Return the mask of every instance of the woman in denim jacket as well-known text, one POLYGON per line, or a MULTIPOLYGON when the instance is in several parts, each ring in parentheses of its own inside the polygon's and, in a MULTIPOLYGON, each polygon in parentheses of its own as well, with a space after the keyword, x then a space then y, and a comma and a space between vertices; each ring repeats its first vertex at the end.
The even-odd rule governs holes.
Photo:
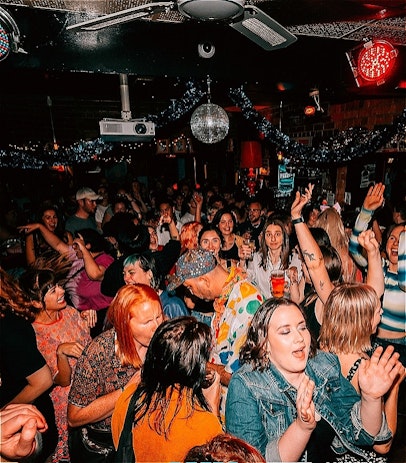
POLYGON ((353 387, 341 374, 338 358, 333 354, 315 350, 302 310, 290 300, 272 298, 263 303, 254 316, 248 331, 247 340, 240 352, 240 361, 243 365, 232 377, 229 387, 226 408, 226 431, 245 440, 258 449, 268 461, 302 461, 323 462, 334 461, 336 454, 344 454, 347 449, 362 457, 367 458, 361 446, 370 446, 375 442, 385 441, 391 437, 382 408, 382 399, 402 367, 397 355, 392 357, 389 351, 384 353, 382 348, 378 348, 369 360, 363 360, 359 366, 360 397, 353 387))

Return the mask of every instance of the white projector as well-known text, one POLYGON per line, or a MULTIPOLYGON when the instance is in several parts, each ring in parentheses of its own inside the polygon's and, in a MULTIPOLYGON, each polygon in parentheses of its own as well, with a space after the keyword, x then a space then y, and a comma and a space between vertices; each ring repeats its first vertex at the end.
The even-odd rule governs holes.
POLYGON ((145 142, 152 141, 155 136, 155 125, 153 122, 142 119, 131 119, 127 120, 121 119, 111 119, 105 118, 99 121, 100 131, 100 135, 103 140, 112 142, 117 141, 117 142, 124 141, 145 142))

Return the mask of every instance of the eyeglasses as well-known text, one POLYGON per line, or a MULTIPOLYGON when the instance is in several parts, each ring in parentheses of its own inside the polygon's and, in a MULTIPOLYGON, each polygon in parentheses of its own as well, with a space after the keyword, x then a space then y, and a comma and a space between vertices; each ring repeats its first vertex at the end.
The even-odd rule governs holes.
POLYGON ((258 208, 256 209, 248 209, 248 212, 259 212, 262 210, 258 208))

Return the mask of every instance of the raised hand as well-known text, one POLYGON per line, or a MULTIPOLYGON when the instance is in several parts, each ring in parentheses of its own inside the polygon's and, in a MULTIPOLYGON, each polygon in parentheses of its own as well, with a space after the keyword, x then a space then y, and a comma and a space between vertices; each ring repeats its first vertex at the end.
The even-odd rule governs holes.
POLYGON ((19 226, 17 228, 20 233, 24 233, 28 235, 29 234, 38 229, 39 229, 40 225, 39 223, 30 223, 25 225, 19 226))
POLYGON ((372 230, 368 229, 362 232, 361 232, 359 236, 358 237, 358 241, 361 246, 369 253, 375 253, 375 252, 379 253, 379 244, 377 240, 376 239, 375 234, 372 230))
POLYGON ((372 211, 374 211, 383 205, 384 199, 383 194, 386 186, 381 183, 377 183, 369 188, 368 192, 364 200, 363 204, 363 208, 372 211))
POLYGON ((362 360, 359 369, 358 379, 362 397, 363 396, 369 397, 372 399, 378 399, 384 396, 391 387, 393 383, 402 372, 404 368, 402 364, 399 360, 399 353, 394 352, 394 346, 388 346, 383 352, 383 347, 379 346, 368 360, 362 360))
POLYGON ((305 192, 301 194, 298 190, 296 193, 295 198, 292 204, 291 209, 291 215, 292 219, 295 219, 300 217, 301 216, 303 207, 311 200, 313 188, 315 186, 309 183, 307 188, 305 188, 305 192))

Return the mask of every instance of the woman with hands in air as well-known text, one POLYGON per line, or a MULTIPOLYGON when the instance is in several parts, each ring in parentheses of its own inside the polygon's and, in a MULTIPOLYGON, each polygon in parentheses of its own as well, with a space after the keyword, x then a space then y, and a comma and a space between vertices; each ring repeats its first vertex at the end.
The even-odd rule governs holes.
MULTIPOLYGON (((340 258, 334 248, 320 248, 307 225, 303 220, 302 215, 302 210, 311 199, 314 185, 309 184, 304 193, 297 192, 291 207, 291 215, 297 238, 302 258, 302 265, 305 265, 311 279, 317 297, 313 304, 304 302, 310 323, 312 319, 312 330, 315 337, 318 337, 319 332, 323 317, 324 306, 330 293, 341 280, 341 274, 337 279, 337 263, 333 266, 329 261, 334 260, 339 262, 340 258)), ((379 298, 383 294, 384 284, 379 245, 372 230, 367 230, 358 236, 358 244, 365 250, 367 257, 367 265, 368 267, 365 282, 374 288, 379 298)))
POLYGON ((378 348, 369 360, 361 360, 358 373, 360 396, 341 374, 338 358, 333 354, 316 350, 303 313, 299 306, 287 299, 271 298, 264 302, 254 316, 248 331, 247 339, 240 352, 241 369, 234 373, 229 385, 226 408, 226 430, 257 448, 265 457, 267 461, 279 461, 286 462, 299 461, 306 456, 308 461, 323 463, 335 460, 336 455, 349 451, 365 458, 365 453, 361 447, 390 439, 391 435, 382 408, 382 399, 403 367, 396 356, 391 355, 391 351, 378 348))

